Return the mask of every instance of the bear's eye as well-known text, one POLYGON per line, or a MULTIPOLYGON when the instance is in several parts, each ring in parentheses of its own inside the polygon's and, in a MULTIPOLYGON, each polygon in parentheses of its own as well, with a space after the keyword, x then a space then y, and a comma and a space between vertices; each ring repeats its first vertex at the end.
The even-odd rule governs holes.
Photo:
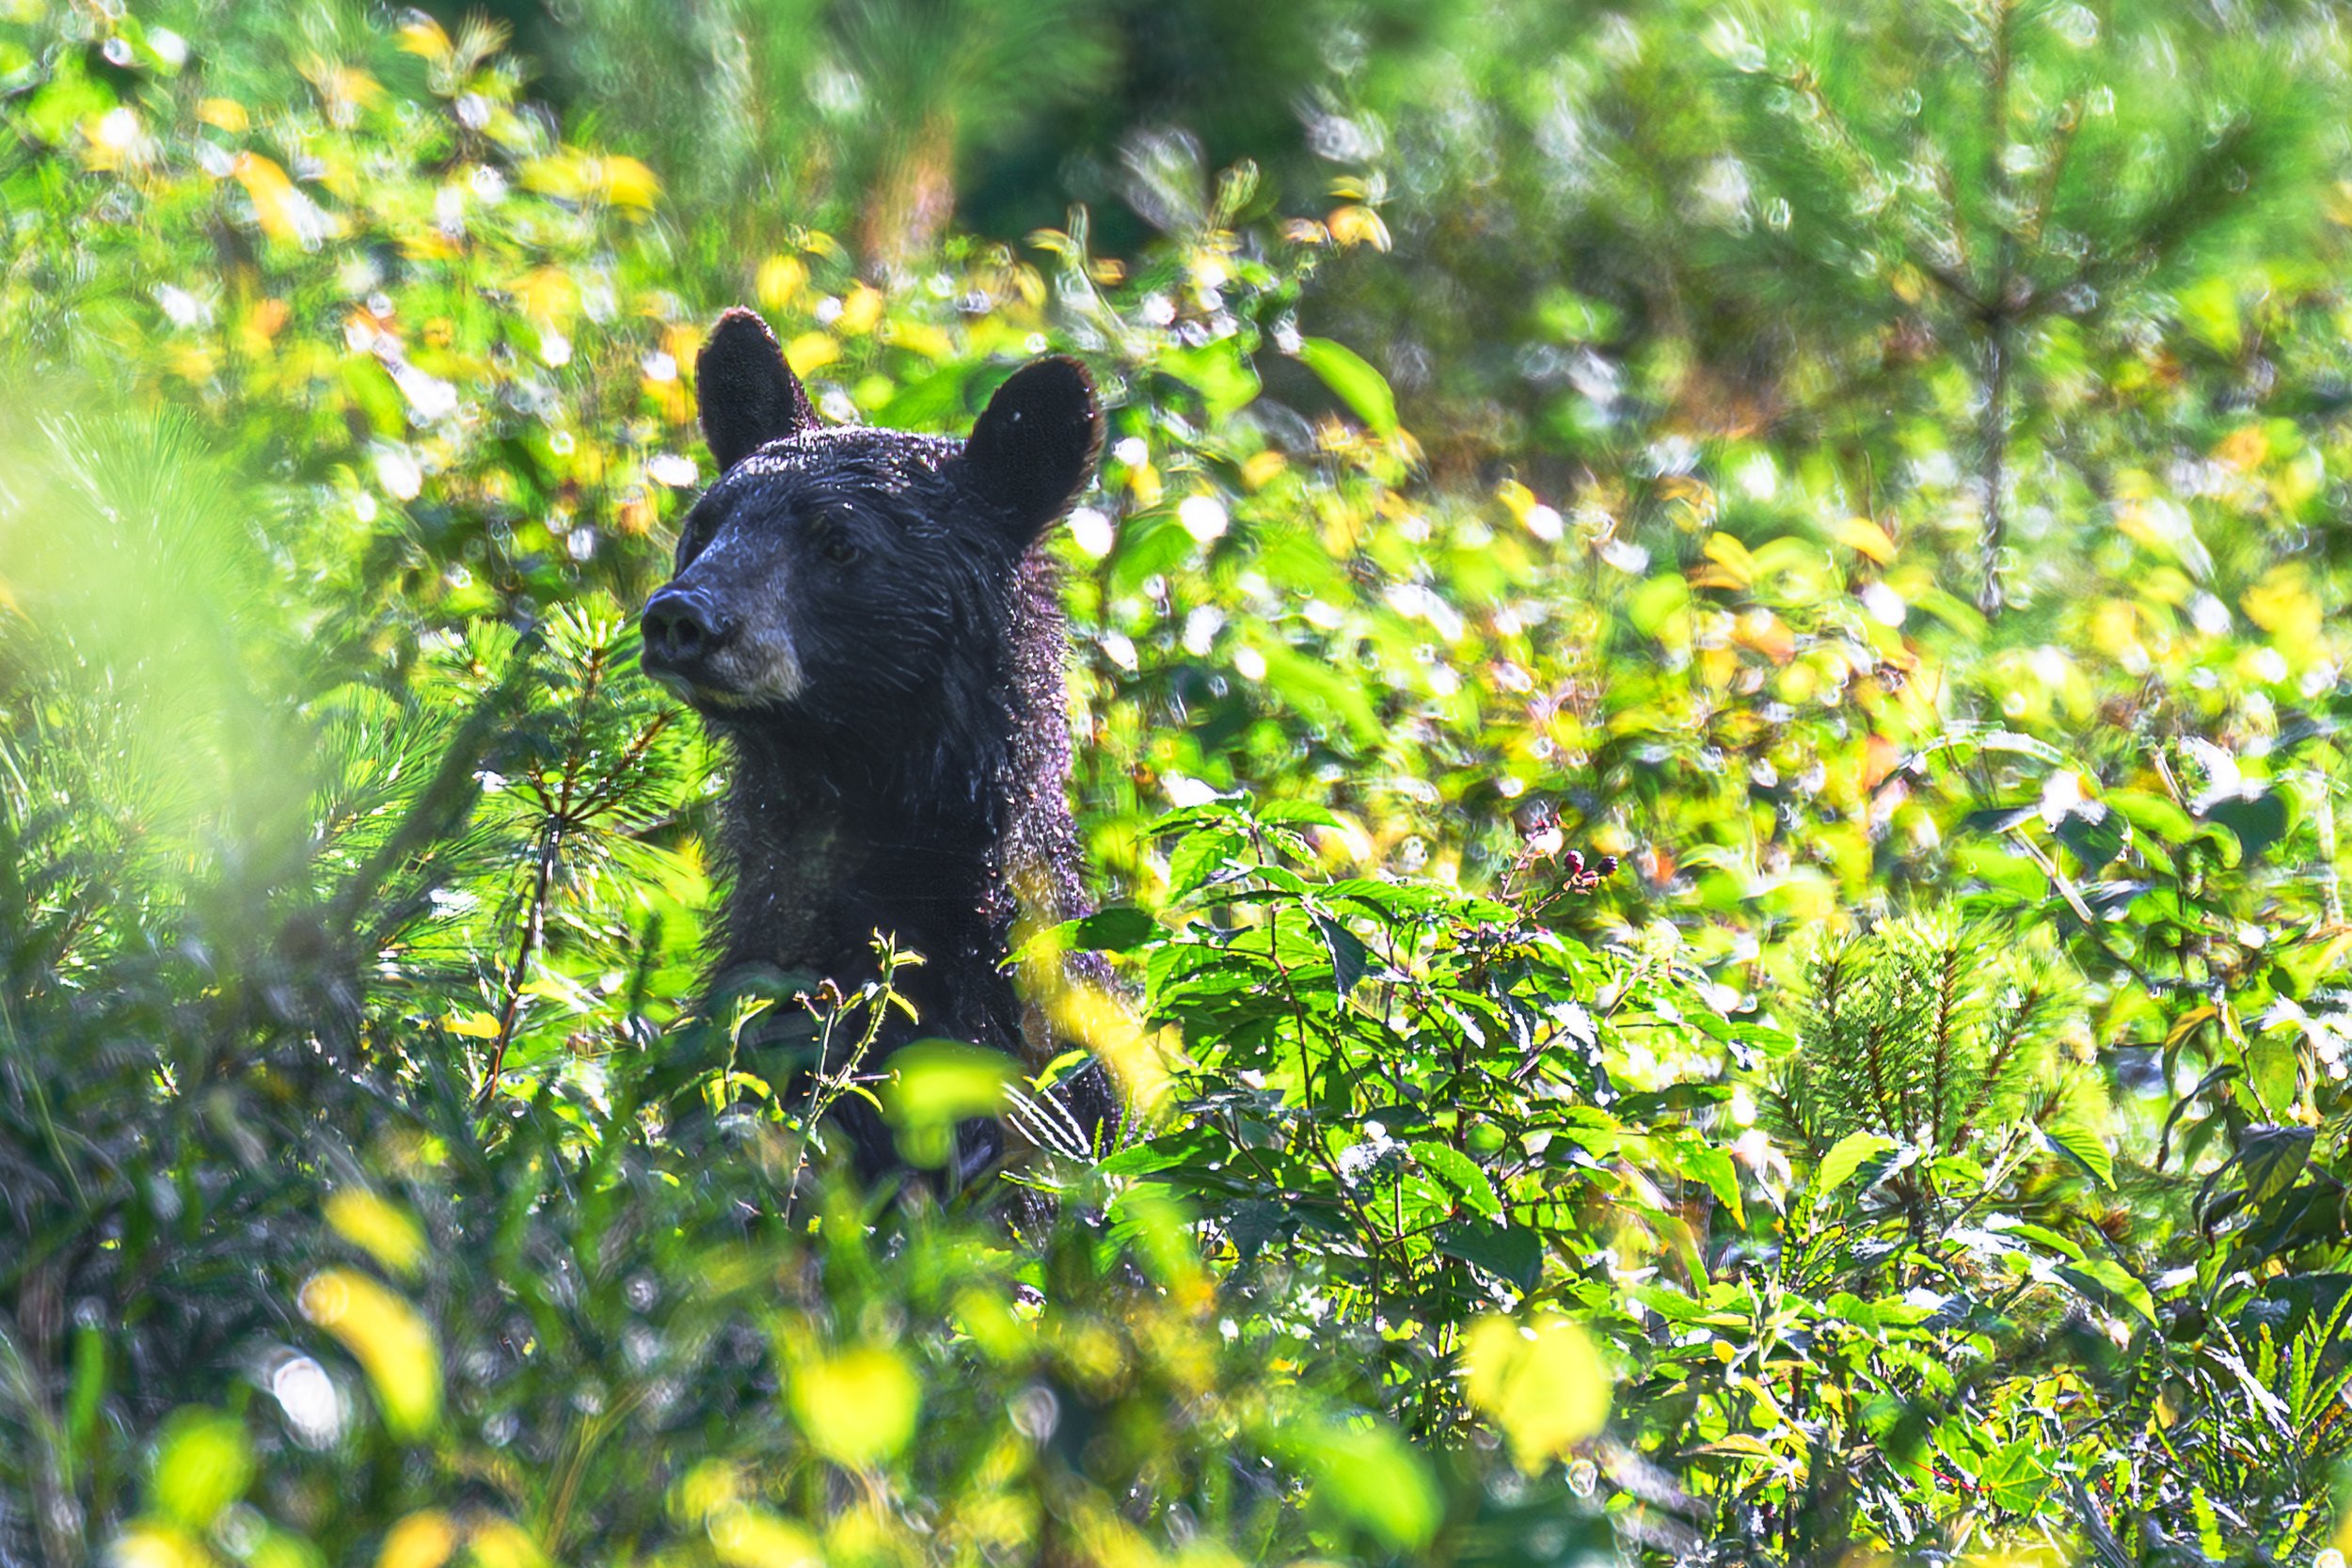
POLYGON ((827 519, 816 529, 818 551, 826 562, 838 565, 846 565, 855 561, 860 553, 857 544, 846 529, 837 521, 827 519))
POLYGON ((681 569, 707 547, 716 529, 708 514, 698 512, 690 516, 680 534, 675 554, 677 567, 681 569))

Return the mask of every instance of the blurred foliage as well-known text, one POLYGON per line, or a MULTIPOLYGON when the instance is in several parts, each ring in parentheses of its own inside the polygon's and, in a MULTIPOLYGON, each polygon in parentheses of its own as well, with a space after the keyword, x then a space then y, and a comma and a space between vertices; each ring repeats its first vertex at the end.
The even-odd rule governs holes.
MULTIPOLYGON (((2346 404, 2344 15, 2327 4, 1647 7, 824 0, 414 12, 203 0, 0 1, 0 1560, 179 1564, 1579 1562, 2320 1561, 2344 1550, 2352 932, 2343 907, 2346 404), (680 506, 708 478, 686 369, 722 306, 758 304, 829 420, 958 431, 1009 365, 1054 345, 1086 356, 1110 404, 1103 474, 1057 539, 1073 616, 1081 821, 1103 911, 1030 942, 1101 951, 1124 989, 1043 999, 1124 1076, 1138 1114, 1100 1164, 1053 1149, 972 1193, 857 1192, 810 1102, 747 1071, 735 1044, 759 1006, 854 1037, 894 1002, 883 986, 696 1012, 720 757, 638 672, 631 610, 663 576, 680 506)), ((996 1086, 939 1048, 880 1066, 911 1149, 996 1086)))

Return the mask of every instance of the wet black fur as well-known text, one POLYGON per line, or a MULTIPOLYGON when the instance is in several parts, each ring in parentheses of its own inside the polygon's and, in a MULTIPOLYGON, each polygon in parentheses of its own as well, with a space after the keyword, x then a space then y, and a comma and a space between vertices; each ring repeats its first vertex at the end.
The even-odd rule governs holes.
MULTIPOLYGON (((715 452, 735 457, 682 526, 674 583, 708 620, 738 622, 737 644, 788 649, 800 681, 789 698, 738 699, 747 662, 721 676, 716 661, 662 669, 649 634, 648 668, 683 692, 731 747, 737 764, 724 807, 724 854, 730 872, 713 992, 765 979, 798 986, 827 977, 847 989, 874 975, 877 929, 926 959, 897 976, 920 1022, 893 1022, 877 1055, 916 1037, 948 1037, 1009 1052, 1035 1069, 1057 1053, 1002 968, 1025 898, 1034 918, 1054 922, 1082 911, 1080 851, 1068 802, 1070 752, 1063 678, 1066 635, 1053 567, 1037 544, 1090 471, 1100 431, 1089 383, 1066 360, 1029 368, 993 404, 973 441, 815 424, 767 334, 755 318, 730 311, 697 371, 704 396, 742 400, 703 415, 715 452)), ((869 1177, 895 1165, 889 1132, 862 1102, 847 1102, 840 1117, 869 1177)), ((1097 1136, 1116 1119, 1112 1091, 1100 1069, 1089 1069, 1061 1098, 1075 1119, 1097 1136)), ((958 1165, 976 1169, 1002 1152, 1001 1127, 967 1127, 958 1165)))

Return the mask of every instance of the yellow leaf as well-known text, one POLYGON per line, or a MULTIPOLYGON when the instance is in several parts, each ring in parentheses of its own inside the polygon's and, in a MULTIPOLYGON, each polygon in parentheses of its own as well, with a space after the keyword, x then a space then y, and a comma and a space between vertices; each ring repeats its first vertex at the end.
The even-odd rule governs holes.
POLYGON ((1495 493, 1497 499, 1511 513, 1515 519, 1523 519, 1529 511, 1538 503, 1538 499, 1528 487, 1515 480, 1505 480, 1497 485, 1495 493))
POLYGON ((1891 563, 1897 552, 1897 546, 1891 538, 1877 523, 1866 517, 1854 516, 1836 525, 1832 531, 1838 541, 1882 565, 1891 563))
POLYGON ((647 166, 635 158, 623 155, 607 155, 600 160, 604 189, 607 198, 619 205, 641 209, 650 209, 660 190, 658 179, 647 166))
POLYGON ((2269 456, 2270 443, 2266 431, 2260 424, 2250 424, 2237 429, 2216 445, 2212 453, 2217 462, 2243 472, 2258 468, 2269 456))
POLYGON ((370 1379, 388 1430, 398 1439, 421 1437, 437 1423, 441 1408, 442 1376, 437 1348, 430 1328, 408 1302, 370 1276, 353 1270, 333 1268, 313 1275, 301 1291, 300 1307, 307 1317, 339 1340, 359 1363, 370 1379))
POLYGON ((272 237, 312 246, 336 231, 337 226, 289 178, 280 166, 265 156, 248 151, 238 154, 230 171, 250 197, 261 227, 272 237))
POLYGON ((1531 1472, 1604 1430, 1611 1402, 1612 1381, 1597 1351, 1581 1328, 1564 1316, 1544 1312, 1526 1323, 1494 1314, 1475 1320, 1466 1336, 1467 1394, 1471 1404, 1493 1418, 1511 1445, 1518 1465, 1531 1472))
POLYGON ((2219 1017, 2219 1010, 2209 1003, 2191 1009, 2176 1021, 2165 1042, 2168 1048, 2178 1043, 2206 1021, 2219 1017))
POLYGON ((797 336, 786 348, 786 358, 795 375, 804 376, 816 370, 839 359, 841 352, 839 342, 822 331, 812 331, 797 336))
POLYGON ((413 1278, 421 1268, 426 1248, 426 1237, 414 1217, 366 1187, 350 1186, 336 1191, 326 1200, 325 1216, 330 1227, 343 1240, 367 1252, 388 1270, 413 1278))
POLYGON ((469 1520, 467 1532, 469 1553, 475 1568, 543 1568, 548 1560, 532 1536, 512 1521, 498 1515, 479 1515, 469 1520))
POLYGON ((159 1524, 143 1524, 116 1538, 108 1550, 107 1560, 116 1568, 213 1568, 215 1560, 197 1542, 174 1528, 159 1524))
POLYGON ((922 1391, 914 1374, 897 1352, 879 1346, 866 1346, 815 1361, 797 1370, 791 1378, 790 1403, 802 1429, 817 1450, 844 1466, 858 1467, 885 1461, 898 1453, 914 1436, 922 1391))
POLYGON ((842 333, 853 336, 870 331, 882 318, 885 302, 881 293, 869 286, 861 284, 851 291, 842 303, 842 309, 834 324, 842 333))
POLYGON ((396 1522, 387 1533, 378 1553, 376 1568, 441 1568, 455 1549, 458 1538, 456 1527, 448 1514, 435 1509, 414 1512, 396 1522))
POLYGON ((670 1491, 671 1511, 691 1523, 700 1523, 739 1503, 743 1479, 737 1466, 722 1460, 704 1460, 693 1466, 670 1491))
POLYGON ((1334 210, 1325 221, 1331 241, 1345 249, 1365 243, 1384 254, 1391 248, 1391 235, 1384 221, 1375 210, 1359 204, 1348 204, 1334 210))
POLYGON ((469 1013, 446 1015, 441 1022, 446 1032, 469 1038, 487 1039, 495 1038, 501 1031, 497 1019, 486 1013, 478 1011, 469 1013))
POLYGON ((755 295, 763 307, 771 310, 782 310, 809 281, 807 266, 796 257, 777 254, 764 261, 757 270, 755 280, 755 295))
POLYGON ((526 316, 542 325, 559 325, 570 319, 578 308, 578 288, 568 273, 558 266, 542 266, 530 271, 515 286, 516 300, 526 316))
POLYGON ((2312 588, 2307 571, 2298 563, 2288 562, 2275 567, 2243 595, 2241 603, 2249 618, 2285 649, 2300 654, 2312 650, 2319 641, 2325 619, 2324 608, 2312 588))
POLYGON ((202 100, 198 105, 197 118, 201 122, 232 135, 243 134, 249 126, 249 116, 245 107, 234 100, 215 97, 202 100))
POLYGON ((410 12, 412 19, 398 34, 401 48, 405 52, 437 60, 448 57, 453 47, 449 37, 437 22, 420 12, 410 12))
POLYGON ((1270 449, 1253 455, 1242 465, 1241 476, 1245 486, 1252 492, 1262 489, 1282 472, 1287 465, 1286 455, 1281 451, 1270 449))
POLYGON ((1756 570, 1753 555, 1740 541, 1729 534, 1716 532, 1708 535, 1703 547, 1703 553, 1732 578, 1736 587, 1746 587, 1754 582, 1756 570))
POLYGON ((568 200, 578 200, 587 194, 593 183, 589 161, 567 149, 554 154, 532 159, 523 164, 518 172, 520 182, 529 190, 568 200))
POLYGON ((930 324, 908 321, 894 321, 884 325, 882 334, 883 341, 895 346, 908 348, 936 362, 953 358, 957 351, 954 341, 946 332, 930 324))
POLYGON ((707 1530, 715 1555, 731 1568, 823 1568, 823 1558, 818 1541, 800 1526, 759 1509, 739 1505, 721 1510, 711 1520, 707 1530))

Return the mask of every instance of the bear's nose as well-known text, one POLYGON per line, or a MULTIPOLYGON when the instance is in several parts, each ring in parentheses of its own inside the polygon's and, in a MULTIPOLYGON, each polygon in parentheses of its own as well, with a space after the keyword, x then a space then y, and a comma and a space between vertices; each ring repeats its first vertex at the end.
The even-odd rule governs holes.
POLYGON ((733 618, 723 616, 699 591, 671 587, 654 594, 642 615, 642 625, 646 655, 653 662, 682 669, 707 657, 723 643, 734 629, 733 618))

